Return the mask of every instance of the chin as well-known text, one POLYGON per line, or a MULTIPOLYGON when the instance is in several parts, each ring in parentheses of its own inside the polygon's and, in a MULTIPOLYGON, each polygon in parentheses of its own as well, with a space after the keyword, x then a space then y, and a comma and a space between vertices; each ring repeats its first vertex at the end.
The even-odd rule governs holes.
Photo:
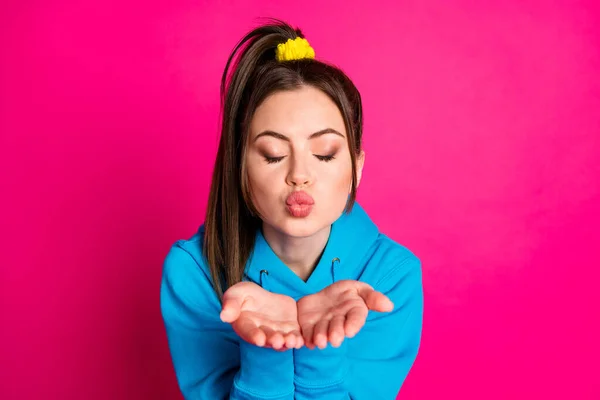
POLYGON ((289 226, 285 229, 281 231, 288 237, 301 238, 305 238, 310 237, 314 235, 323 229, 323 227, 317 227, 301 226, 299 227, 289 226))
POLYGON ((264 221, 285 236, 296 238, 303 238, 310 237, 331 225, 330 223, 322 221, 318 221, 318 217, 310 215, 306 217, 300 218, 293 217, 288 214, 286 214, 274 221, 264 221))

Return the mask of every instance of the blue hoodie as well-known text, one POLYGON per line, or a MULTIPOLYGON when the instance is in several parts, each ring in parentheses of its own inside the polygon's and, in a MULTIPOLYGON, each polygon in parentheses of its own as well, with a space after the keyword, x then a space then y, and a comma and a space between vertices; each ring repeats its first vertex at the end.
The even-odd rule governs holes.
POLYGON ((206 400, 229 399, 249 400, 336 399, 370 400, 395 398, 416 357, 420 343, 422 325, 423 301, 420 260, 408 250, 382 234, 359 205, 355 204, 351 212, 343 215, 333 224, 328 242, 314 271, 306 282, 301 279, 282 262, 272 250, 259 229, 253 253, 246 266, 246 280, 254 282, 271 292, 288 295, 296 300, 319 291, 339 280, 348 279, 364 281, 389 297, 396 307, 389 313, 370 312, 363 329, 352 339, 346 338, 339 348, 286 350, 281 352, 252 345, 240 339, 230 325, 219 320, 221 305, 211 285, 210 273, 202 254, 203 226, 191 239, 176 241, 165 259, 161 289, 161 308, 171 354, 179 386, 185 398, 206 400))

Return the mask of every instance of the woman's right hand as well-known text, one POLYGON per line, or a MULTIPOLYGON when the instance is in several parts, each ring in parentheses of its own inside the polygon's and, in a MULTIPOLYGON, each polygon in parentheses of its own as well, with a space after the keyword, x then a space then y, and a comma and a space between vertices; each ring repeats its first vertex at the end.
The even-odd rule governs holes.
POLYGON ((274 294, 251 282, 240 282, 230 288, 224 293, 220 317, 223 322, 230 323, 235 331, 243 340, 260 347, 268 347, 282 351, 293 348, 299 349, 305 344, 299 328, 296 302, 289 296, 274 294))

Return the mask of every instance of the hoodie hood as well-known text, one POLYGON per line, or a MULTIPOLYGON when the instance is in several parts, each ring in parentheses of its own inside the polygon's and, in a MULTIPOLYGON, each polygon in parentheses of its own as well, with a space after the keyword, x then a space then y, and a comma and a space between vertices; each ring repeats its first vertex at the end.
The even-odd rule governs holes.
POLYGON ((343 213, 332 225, 330 235, 323 253, 314 270, 306 282, 298 276, 277 257, 264 237, 261 230, 257 230, 255 245, 245 270, 245 279, 254 282, 269 291, 288 295, 296 300, 306 295, 318 292, 333 283, 342 279, 357 279, 364 267, 364 261, 374 250, 379 234, 378 229, 360 205, 356 201, 350 213, 343 213))

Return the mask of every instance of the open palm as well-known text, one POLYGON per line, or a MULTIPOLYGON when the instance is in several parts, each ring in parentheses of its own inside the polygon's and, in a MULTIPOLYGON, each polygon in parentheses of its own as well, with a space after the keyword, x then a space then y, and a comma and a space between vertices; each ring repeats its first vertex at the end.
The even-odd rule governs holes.
POLYGON ((224 293, 222 309, 220 316, 222 321, 230 323, 235 331, 243 340, 260 347, 270 347, 281 351, 293 348, 301 348, 304 343, 298 323, 296 302, 291 297, 272 293, 265 290, 257 284, 250 282, 241 282, 230 288, 224 293))
POLYGON ((298 320, 306 346, 312 349, 316 347, 322 349, 326 347, 328 342, 335 347, 339 347, 343 341, 345 337, 354 337, 365 324, 369 310, 387 312, 393 310, 393 303, 384 295, 365 283, 351 280, 342 280, 331 285, 319 292, 302 298, 298 302, 298 320))

